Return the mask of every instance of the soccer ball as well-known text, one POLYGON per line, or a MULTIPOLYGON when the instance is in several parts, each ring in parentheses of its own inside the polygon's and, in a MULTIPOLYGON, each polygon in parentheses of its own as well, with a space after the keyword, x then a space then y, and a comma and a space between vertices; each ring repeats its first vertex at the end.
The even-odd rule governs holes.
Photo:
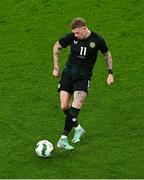
POLYGON ((50 156, 53 149, 53 147, 52 143, 47 140, 43 140, 39 141, 36 145, 36 146, 35 150, 37 155, 41 157, 49 157, 50 156))

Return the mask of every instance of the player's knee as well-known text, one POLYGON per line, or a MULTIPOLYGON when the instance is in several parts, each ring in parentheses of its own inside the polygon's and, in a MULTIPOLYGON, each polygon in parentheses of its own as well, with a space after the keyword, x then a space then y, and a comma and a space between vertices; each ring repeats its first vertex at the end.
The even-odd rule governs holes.
POLYGON ((61 104, 61 110, 63 111, 67 111, 65 110, 69 109, 69 105, 65 104, 61 104))
POLYGON ((83 100, 78 100, 80 101, 73 101, 72 106, 78 109, 80 109, 82 106, 84 102, 83 100))

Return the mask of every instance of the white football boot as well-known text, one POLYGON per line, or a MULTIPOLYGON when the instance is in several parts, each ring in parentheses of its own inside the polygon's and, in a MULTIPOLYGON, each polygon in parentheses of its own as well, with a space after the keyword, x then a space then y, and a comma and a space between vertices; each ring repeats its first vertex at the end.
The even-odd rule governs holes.
POLYGON ((85 131, 79 124, 78 127, 75 128, 74 136, 72 140, 73 143, 75 143, 79 142, 82 136, 84 135, 85 131))
POLYGON ((66 150, 72 150, 75 148, 69 144, 67 138, 60 138, 57 144, 57 147, 62 148, 66 150))

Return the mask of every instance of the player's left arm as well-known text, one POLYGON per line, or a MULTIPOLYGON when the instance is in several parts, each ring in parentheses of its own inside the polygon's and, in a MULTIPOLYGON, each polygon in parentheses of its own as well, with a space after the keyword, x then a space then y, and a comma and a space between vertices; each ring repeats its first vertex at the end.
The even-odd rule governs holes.
POLYGON ((108 52, 104 53, 104 57, 108 70, 107 84, 109 85, 113 83, 114 81, 112 67, 112 56, 110 52, 111 51, 106 51, 108 52))

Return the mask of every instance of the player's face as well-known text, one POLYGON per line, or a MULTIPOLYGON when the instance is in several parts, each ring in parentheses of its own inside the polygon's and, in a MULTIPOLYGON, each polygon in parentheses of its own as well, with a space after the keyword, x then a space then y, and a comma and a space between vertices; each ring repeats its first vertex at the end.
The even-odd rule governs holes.
POLYGON ((76 28, 71 31, 74 33, 75 37, 77 37, 79 39, 84 39, 86 35, 86 28, 84 27, 80 28, 76 28))

